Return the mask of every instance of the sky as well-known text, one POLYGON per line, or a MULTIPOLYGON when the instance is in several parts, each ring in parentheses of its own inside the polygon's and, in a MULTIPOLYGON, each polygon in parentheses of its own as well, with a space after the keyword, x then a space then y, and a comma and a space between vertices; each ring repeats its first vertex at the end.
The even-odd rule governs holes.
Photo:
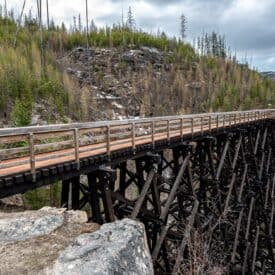
MULTIPOLYGON (((101 26, 110 25, 121 22, 122 9, 126 15, 129 6, 131 6, 136 20, 137 27, 149 32, 155 32, 159 29, 164 31, 170 36, 179 36, 180 30, 180 16, 183 12, 187 19, 187 39, 191 44, 193 39, 201 35, 202 33, 215 31, 226 36, 226 40, 232 51, 237 53, 237 57, 241 63, 247 61, 250 66, 256 68, 260 71, 275 71, 275 0, 88 0, 89 10, 89 18, 94 20, 97 26, 101 26)), ((64 22, 68 25, 72 24, 73 20, 73 16, 81 15, 85 16, 85 0, 48 0, 49 4, 50 16, 54 18, 56 22, 64 22)), ((8 8, 14 8, 16 12, 20 11, 24 0, 7 0, 8 8)), ((32 9, 34 14, 36 9, 36 0, 27 0, 26 10, 32 9)), ((0 0, 0 4, 4 4, 4 0, 0 0)), ((46 1, 42 0, 45 6, 46 1)))

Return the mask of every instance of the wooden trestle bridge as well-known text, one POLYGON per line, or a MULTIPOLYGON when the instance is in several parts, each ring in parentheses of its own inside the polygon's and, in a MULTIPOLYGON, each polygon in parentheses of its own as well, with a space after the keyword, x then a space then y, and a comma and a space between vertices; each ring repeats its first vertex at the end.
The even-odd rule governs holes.
POLYGON ((28 191, 28 190, 62 181, 61 206, 81 209, 89 205, 91 209, 91 220, 100 224, 128 217, 142 221, 145 226, 149 245, 157 274, 170 274, 183 273, 184 264, 188 265, 192 242, 195 232, 204 236, 209 248, 209 253, 220 251, 224 257, 222 263, 231 274, 275 274, 275 228, 274 223, 275 201, 275 110, 255 110, 242 112, 216 113, 143 119, 34 127, 0 129, 0 198, 28 191))

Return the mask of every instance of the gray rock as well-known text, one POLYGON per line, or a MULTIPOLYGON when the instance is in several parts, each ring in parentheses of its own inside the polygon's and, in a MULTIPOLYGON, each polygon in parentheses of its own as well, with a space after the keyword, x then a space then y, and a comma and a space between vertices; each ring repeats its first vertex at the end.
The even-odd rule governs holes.
POLYGON ((60 215, 53 213, 43 213, 43 211, 38 211, 36 212, 27 212, 20 214, 14 215, 11 217, 7 215, 1 214, 0 217, 0 245, 16 241, 22 241, 31 238, 45 235, 50 233, 62 225, 64 220, 62 215, 60 215))
POLYGON ((52 270, 47 270, 46 274, 71 275, 81 274, 82 275, 117 275, 121 274, 130 275, 150 275, 154 274, 151 258, 147 244, 144 227, 142 224, 132 220, 126 219, 125 220, 103 225, 99 231, 89 234, 84 234, 78 237, 75 242, 62 252, 52 270))

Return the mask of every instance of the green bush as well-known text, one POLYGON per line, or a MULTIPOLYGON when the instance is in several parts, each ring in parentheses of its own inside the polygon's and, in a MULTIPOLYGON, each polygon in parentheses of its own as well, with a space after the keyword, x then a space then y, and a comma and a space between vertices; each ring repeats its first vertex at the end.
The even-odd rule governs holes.
POLYGON ((26 126, 30 124, 31 122, 32 106, 31 102, 28 102, 27 99, 23 100, 19 100, 18 97, 15 102, 11 116, 12 124, 12 126, 17 127, 26 126))

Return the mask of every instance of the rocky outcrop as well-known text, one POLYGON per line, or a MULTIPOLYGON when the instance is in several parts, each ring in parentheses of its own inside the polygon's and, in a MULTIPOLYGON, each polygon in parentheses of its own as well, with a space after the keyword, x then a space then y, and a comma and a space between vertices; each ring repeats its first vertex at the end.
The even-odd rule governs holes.
POLYGON ((112 48, 93 48, 88 50, 79 46, 66 56, 58 60, 60 67, 79 83, 81 88, 87 87, 88 91, 85 96, 81 95, 78 97, 85 98, 85 101, 90 100, 88 114, 89 120, 99 120, 129 118, 142 115, 141 105, 144 104, 143 99, 144 89, 140 83, 141 79, 148 74, 148 70, 157 78, 162 76, 162 72, 171 70, 171 65, 169 61, 171 53, 163 52, 155 48, 146 47, 112 48))
POLYGON ((153 268, 150 254, 147 245, 145 231, 143 225, 133 220, 125 219, 125 220, 103 225, 99 231, 91 234, 84 234, 80 236, 67 248, 62 252, 52 270, 47 270, 47 274, 66 275, 82 274, 83 275, 108 275, 117 274, 140 275, 153 275, 153 268))
POLYGON ((104 224, 99 230, 99 225, 87 223, 87 214, 83 211, 68 211, 61 209, 46 207, 38 211, 29 211, 18 213, 0 213, 0 274, 10 274, 71 275, 106 275, 118 274, 141 275, 149 275, 153 274, 153 268, 149 250, 148 250, 144 226, 140 223, 128 219, 110 224, 104 224))
POLYGON ((74 241, 76 237, 84 233, 92 233, 100 227, 95 224, 87 224, 87 214, 83 211, 67 211, 64 209, 46 208, 36 211, 29 211, 17 213, 0 213, 0 274, 7 274, 11 275, 16 274, 38 274, 53 265, 59 254, 62 251, 74 241))

